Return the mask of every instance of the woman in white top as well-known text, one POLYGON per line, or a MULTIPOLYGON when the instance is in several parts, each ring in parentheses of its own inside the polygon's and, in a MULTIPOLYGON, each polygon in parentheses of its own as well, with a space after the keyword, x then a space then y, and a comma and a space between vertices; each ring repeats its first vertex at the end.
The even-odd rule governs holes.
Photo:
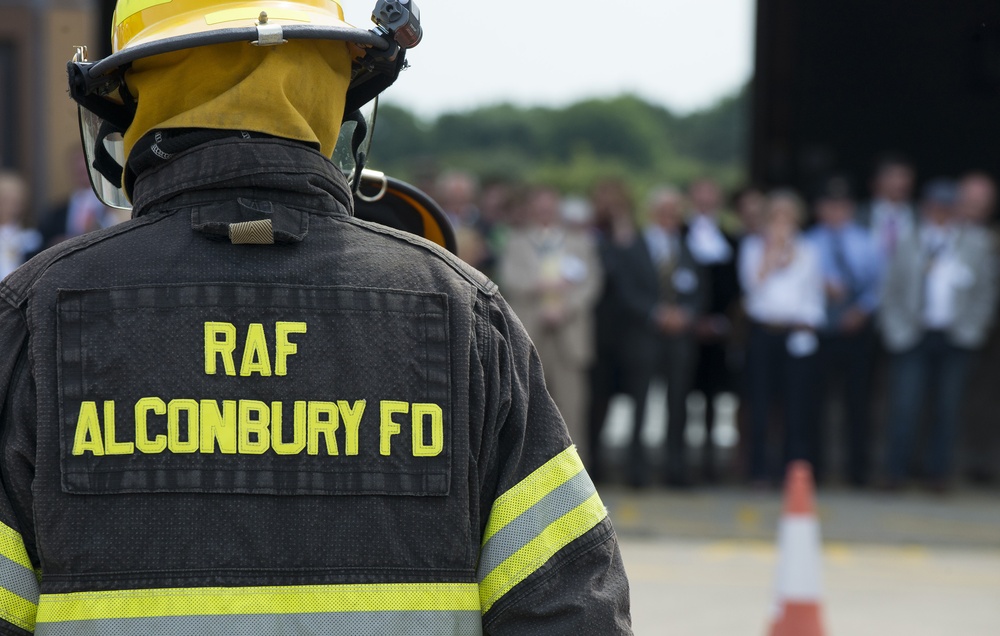
POLYGON ((818 340, 815 331, 825 319, 823 283, 818 252, 799 232, 804 218, 804 207, 800 198, 792 191, 777 191, 768 196, 762 229, 759 235, 748 237, 740 252, 739 273, 744 293, 745 308, 751 324, 747 354, 747 395, 750 424, 750 476, 755 483, 764 483, 779 476, 772 468, 771 458, 777 453, 777 444, 769 440, 773 399, 777 401, 783 413, 784 431, 783 464, 794 459, 806 459, 814 461, 818 448, 813 411, 818 340))

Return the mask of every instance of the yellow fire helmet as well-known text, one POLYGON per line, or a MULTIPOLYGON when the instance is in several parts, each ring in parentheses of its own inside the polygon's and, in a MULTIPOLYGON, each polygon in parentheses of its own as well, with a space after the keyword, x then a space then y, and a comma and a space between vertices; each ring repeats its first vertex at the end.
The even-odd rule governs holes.
POLYGON ((345 23, 342 7, 334 0, 264 0, 257 2, 215 0, 118 0, 112 26, 112 54, 103 60, 88 61, 85 47, 79 47, 73 60, 68 64, 70 95, 79 105, 81 135, 94 190, 107 205, 126 209, 130 206, 122 185, 126 133, 135 120, 138 98, 127 82, 134 63, 147 58, 215 45, 267 47, 279 47, 293 41, 329 41, 346 43, 350 64, 341 134, 331 158, 347 172, 363 169, 374 121, 374 113, 378 95, 394 83, 405 64, 406 51, 421 41, 420 11, 413 0, 377 0, 372 16, 375 27, 367 31, 345 23))

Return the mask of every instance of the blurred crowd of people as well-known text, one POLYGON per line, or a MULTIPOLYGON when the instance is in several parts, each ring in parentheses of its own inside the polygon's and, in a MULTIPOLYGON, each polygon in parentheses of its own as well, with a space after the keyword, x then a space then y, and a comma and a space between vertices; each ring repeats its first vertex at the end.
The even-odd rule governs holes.
MULTIPOLYGON (((998 236, 992 228, 997 186, 989 175, 974 172, 958 180, 931 179, 915 197, 915 168, 901 158, 887 158, 876 167, 867 192, 858 192, 845 178, 830 178, 806 201, 798 192, 744 187, 726 200, 717 182, 705 177, 682 188, 663 184, 638 205, 625 182, 609 179, 596 184, 588 198, 566 197, 551 187, 531 187, 501 181, 483 184, 464 172, 450 172, 423 186, 437 199, 455 226, 461 258, 493 277, 531 335, 545 370, 547 385, 595 479, 606 479, 614 473, 636 488, 659 482, 680 488, 733 475, 761 488, 777 484, 788 460, 812 461, 819 480, 832 476, 857 487, 901 488, 914 479, 939 492, 953 484, 957 439, 964 434, 966 467, 974 478, 993 478, 1000 433, 993 421, 995 385, 1000 375, 1000 330, 992 329, 998 301, 998 236), (610 462, 600 443, 611 400, 620 394, 633 401, 631 436, 623 462, 610 462), (738 396, 739 451, 734 466, 720 466, 715 439, 717 397, 727 394, 738 396), (662 450, 650 449, 643 443, 647 398, 654 379, 666 383, 666 433, 662 450), (704 396, 704 441, 695 453, 687 443, 688 397, 696 393, 704 396), (836 425, 843 448, 829 449, 830 429, 836 425), (827 465, 833 455, 843 461, 833 471, 827 465)), ((123 212, 104 207, 91 190, 81 155, 72 157, 77 187, 67 200, 44 213, 35 228, 24 227, 28 188, 17 174, 0 171, 0 278, 46 246, 121 221, 123 212)))
POLYGON ((85 157, 81 151, 75 151, 70 154, 68 167, 73 177, 74 189, 67 199, 46 210, 34 224, 26 223, 29 208, 28 185, 22 176, 12 171, 0 171, 0 280, 21 264, 44 249, 62 241, 95 230, 111 226, 129 218, 129 212, 106 207, 98 198, 91 188, 85 157))
POLYGON ((831 177, 806 199, 794 190, 745 187, 726 200, 718 183, 704 177, 682 189, 664 184, 638 206, 625 183, 610 179, 595 185, 588 199, 565 198, 552 188, 493 183, 480 187, 471 176, 457 171, 439 177, 433 192, 457 227, 462 258, 493 276, 532 336, 543 364, 549 388, 595 478, 606 479, 613 472, 637 488, 659 482, 675 488, 718 481, 725 472, 762 488, 778 483, 788 460, 812 461, 819 479, 834 478, 856 487, 902 488, 914 480, 937 492, 953 485, 959 433, 971 441, 964 460, 970 473, 986 478, 995 463, 998 429, 988 420, 998 357, 983 352, 999 339, 992 325, 998 302, 998 238, 990 226, 996 203, 996 185, 987 174, 931 179, 916 193, 915 168, 899 157, 880 161, 864 193, 843 178, 831 177), (624 460, 611 465, 600 444, 611 398, 622 393, 634 402, 632 436, 624 460), (726 393, 738 396, 737 422, 740 440, 735 470, 720 466, 714 435, 717 398, 726 393), (646 448, 642 432, 651 382, 660 379, 667 385, 666 438, 661 450, 646 448), (696 451, 687 444, 688 396, 704 395, 705 442, 696 451), (833 427, 843 446, 830 449, 833 427))

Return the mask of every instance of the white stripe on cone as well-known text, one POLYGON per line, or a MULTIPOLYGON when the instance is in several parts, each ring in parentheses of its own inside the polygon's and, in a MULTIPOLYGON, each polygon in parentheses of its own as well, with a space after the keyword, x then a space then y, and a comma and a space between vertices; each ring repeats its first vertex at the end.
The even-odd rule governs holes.
POLYGON ((821 542, 818 520, 815 513, 814 490, 811 468, 807 462, 797 461, 789 465, 785 486, 784 512, 779 525, 778 541, 779 555, 775 585, 776 591, 773 621, 769 632, 770 636, 824 636, 824 631, 821 622, 821 542))
POLYGON ((779 607, 786 601, 797 602, 820 602, 822 594, 822 583, 821 543, 819 523, 814 515, 785 515, 780 522, 778 539, 779 555, 776 583, 776 600, 779 607))

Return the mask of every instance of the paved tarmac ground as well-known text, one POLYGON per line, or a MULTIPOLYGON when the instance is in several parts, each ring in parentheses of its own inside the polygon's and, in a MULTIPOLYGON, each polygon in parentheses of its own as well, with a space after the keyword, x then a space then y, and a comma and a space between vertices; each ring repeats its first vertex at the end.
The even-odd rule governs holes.
MULTIPOLYGON (((1000 550, 852 545, 835 545, 825 550, 823 620, 829 636, 997 636, 1000 632, 1000 550)), ((634 631, 637 636, 765 636, 773 603, 772 586, 776 555, 771 543, 622 538, 622 552, 632 588, 632 611, 634 631)))
MULTIPOLYGON (((858 492, 842 489, 820 489, 817 493, 817 507, 824 540, 832 544, 905 545, 963 548, 982 548, 1000 552, 1000 492, 961 491, 946 497, 930 495, 916 490, 902 493, 858 492)), ((779 492, 760 493, 737 487, 698 489, 684 493, 653 488, 637 492, 620 486, 600 487, 602 498, 609 509, 619 534, 633 538, 648 538, 755 541, 771 543, 774 539, 783 503, 779 492)))
MULTIPOLYGON (((829 636, 901 635, 906 636, 1000 636, 1000 494, 963 492, 944 498, 914 491, 900 494, 864 493, 833 489, 818 491, 817 500, 824 543, 824 620, 829 636)), ((704 489, 680 494, 655 488, 638 492, 618 486, 607 486, 600 489, 621 540, 623 556, 632 587, 632 607, 635 633, 639 636, 764 636, 773 604, 772 584, 776 565, 775 541, 781 510, 781 493, 760 493, 738 488, 704 489)))

